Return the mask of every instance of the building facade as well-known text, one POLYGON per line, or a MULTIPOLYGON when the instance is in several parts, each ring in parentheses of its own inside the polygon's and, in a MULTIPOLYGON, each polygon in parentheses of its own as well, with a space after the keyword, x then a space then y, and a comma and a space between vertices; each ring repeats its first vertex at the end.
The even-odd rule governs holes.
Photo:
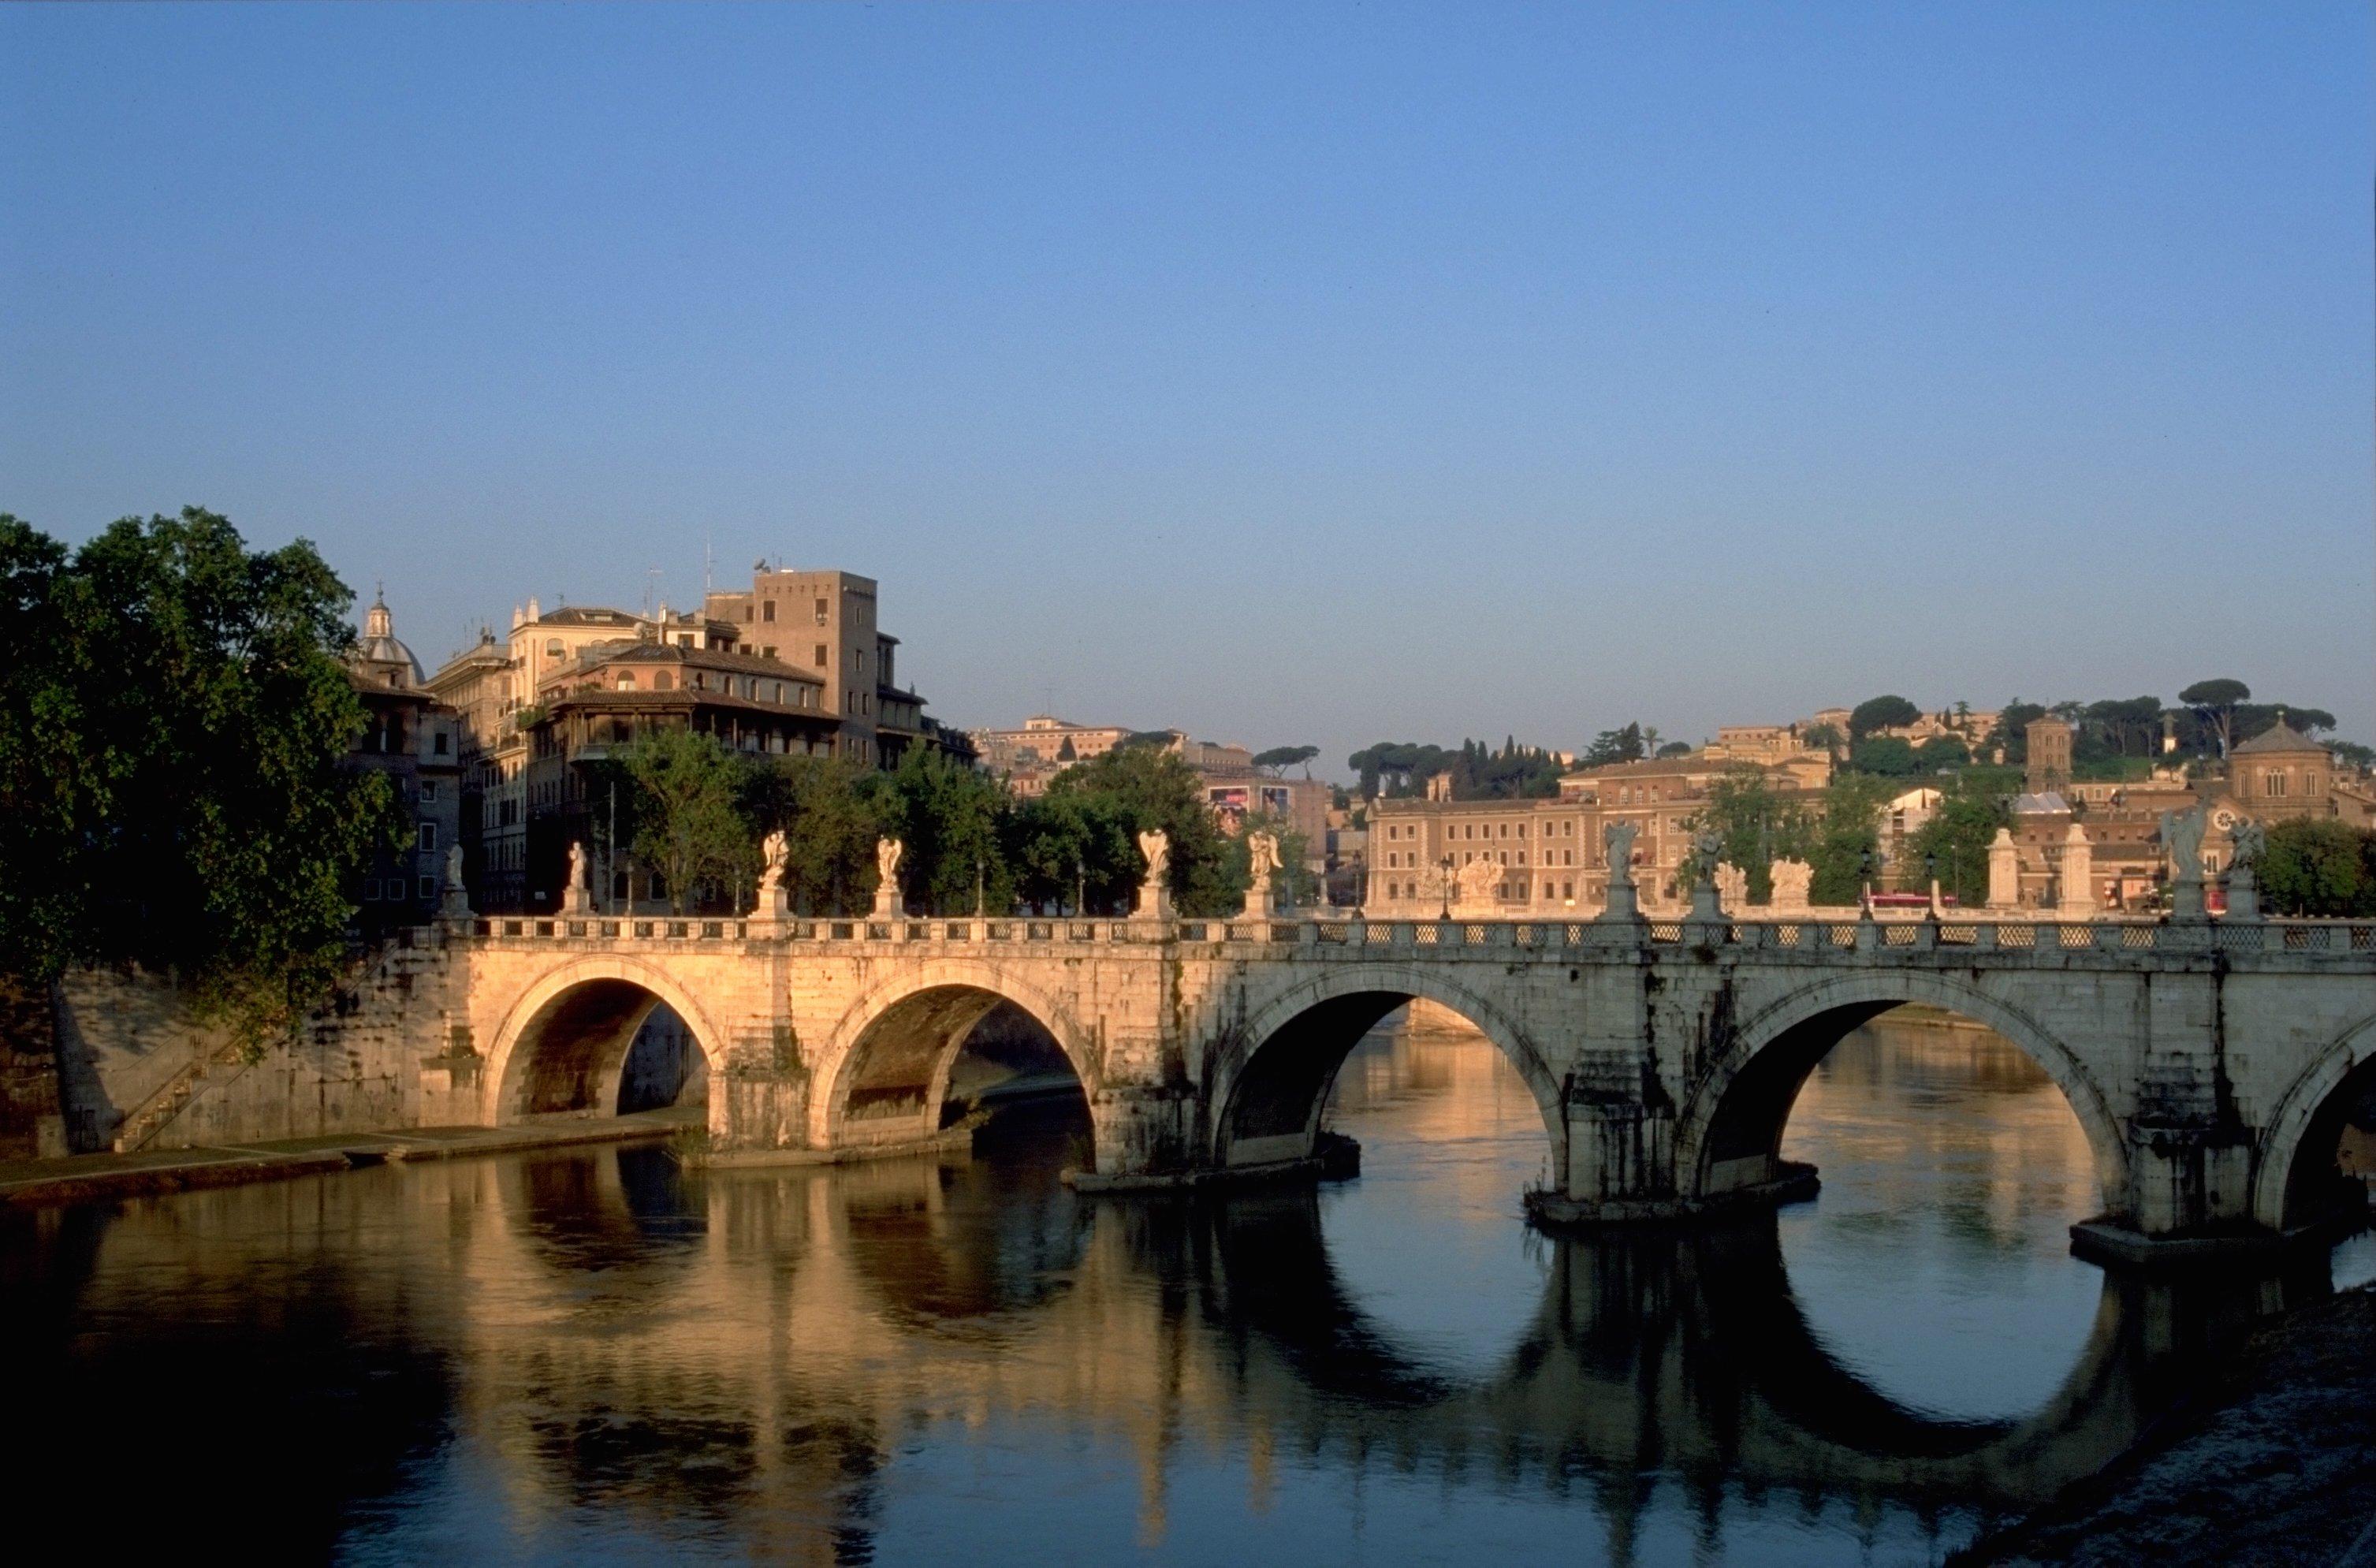
MULTIPOLYGON (((1684 896, 1677 882, 1692 849, 1692 823, 1714 782, 1744 764, 1703 751, 1680 757, 1646 760, 1584 770, 1562 778, 1556 798, 1477 801, 1443 798, 1372 800, 1367 819, 1368 891, 1362 908, 1380 918, 1420 918, 1449 911, 1523 916, 1590 915, 1605 905, 1609 875, 1603 836, 1608 826, 1627 821, 1636 829, 1632 852, 1633 874, 1645 907, 1673 906, 1684 896)), ((1763 770, 1776 790, 1798 790, 1794 769, 1780 766, 1763 770)))
POLYGON ((582 841, 592 822, 575 764, 598 760, 642 726, 688 725, 740 749, 778 754, 839 755, 885 768, 920 744, 971 764, 973 744, 927 714, 923 696, 898 684, 897 640, 878 627, 878 584, 850 572, 771 570, 762 563, 748 591, 708 593, 700 611, 643 613, 606 607, 542 608, 535 598, 516 608, 505 637, 489 632, 423 683, 428 692, 460 716, 460 826, 472 907, 490 913, 547 909, 558 898, 569 843, 582 841))
POLYGON ((367 610, 363 635, 349 662, 349 676, 365 710, 366 723, 350 750, 350 766, 386 776, 407 822, 407 836, 399 849, 378 849, 351 890, 357 908, 355 924, 366 937, 394 927, 423 924, 435 915, 444 892, 446 852, 460 840, 462 725, 459 715, 424 688, 421 666, 408 647, 394 636, 391 613, 382 595, 367 610))

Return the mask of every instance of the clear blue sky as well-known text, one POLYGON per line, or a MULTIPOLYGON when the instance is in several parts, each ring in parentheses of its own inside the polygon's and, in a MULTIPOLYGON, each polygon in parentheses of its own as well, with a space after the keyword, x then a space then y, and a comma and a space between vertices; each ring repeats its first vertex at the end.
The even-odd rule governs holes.
POLYGON ((2367 6, 1851 6, 6 7, 0 26, 0 505, 74 539, 123 514, 208 504, 261 542, 311 536, 363 594, 382 576, 402 633, 432 664, 525 597, 624 604, 698 594, 706 535, 726 583, 763 554, 877 576, 910 680, 954 722, 1013 721, 1038 708, 1265 744, 1504 735, 1564 745, 1635 717, 1682 739, 1895 689, 1928 706, 2157 693, 2230 672, 2376 737, 2376 496, 2371 496, 2371 37, 2367 6))

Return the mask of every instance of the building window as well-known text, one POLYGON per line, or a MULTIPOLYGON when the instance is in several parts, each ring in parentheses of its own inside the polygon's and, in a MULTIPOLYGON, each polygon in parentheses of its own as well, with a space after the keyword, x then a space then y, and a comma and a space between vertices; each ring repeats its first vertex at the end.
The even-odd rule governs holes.
POLYGON ((433 900, 436 895, 436 885, 434 877, 422 876, 416 879, 416 888, 417 897, 423 901, 433 900))
POLYGON ((654 672, 652 690, 657 691, 667 691, 672 689, 674 677, 667 671, 658 671, 654 672))
POLYGON ((828 624, 828 600, 824 598, 819 598, 814 600, 814 624, 821 626, 828 624))
POLYGON ((636 689, 637 683, 634 673, 630 671, 621 671, 617 681, 617 689, 623 691, 633 691, 636 689))
POLYGON ((437 799, 437 783, 434 780, 423 780, 420 787, 420 800, 424 802, 434 802, 437 799))
POLYGON ((434 754, 445 755, 449 754, 450 736, 441 729, 434 734, 434 754))
POLYGON ((814 664, 821 670, 828 667, 828 645, 817 644, 814 650, 814 664))
POLYGON ((678 647, 690 648, 694 646, 693 637, 689 635, 680 635, 677 638, 678 647))
POLYGON ((777 603, 772 598, 762 602, 760 618, 763 622, 771 623, 776 620, 777 603))
POLYGON ((375 902, 381 899, 381 884, 377 878, 365 879, 362 885, 362 897, 364 902, 375 902))
POLYGON ((561 659, 564 655, 564 645, 560 639, 549 639, 545 647, 545 656, 550 659, 561 659))
POLYGON ((434 823, 424 823, 418 826, 417 837, 417 848, 422 852, 434 852, 437 848, 437 828, 434 823))

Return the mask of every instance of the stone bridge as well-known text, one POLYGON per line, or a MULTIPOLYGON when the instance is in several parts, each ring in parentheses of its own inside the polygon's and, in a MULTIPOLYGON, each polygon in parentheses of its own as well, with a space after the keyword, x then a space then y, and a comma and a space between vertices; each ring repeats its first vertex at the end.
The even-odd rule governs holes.
POLYGON ((451 921, 401 1004, 435 1007, 438 1051, 422 1060, 422 1120, 497 1123, 612 1112, 629 1045, 662 1003, 696 1039, 710 1066, 709 1139, 719 1156, 799 1158, 915 1143, 941 1129, 952 1062, 987 1018, 1042 1035, 1080 1079, 1096 1146, 1084 1188, 1122 1188, 1315 1170, 1328 1088, 1353 1043, 1392 1010, 1422 997, 1462 1015, 1499 1047, 1537 1099, 1550 1181, 1528 1200, 1541 1220, 1570 1225, 1679 1218, 1805 1191, 1812 1178, 1778 1159, 1784 1123, 1807 1074, 1847 1030, 1901 1004, 1937 1007, 1989 1026, 2023 1050, 2059 1084, 2089 1138, 2108 1209, 2097 1243, 2143 1254, 2161 1241, 2268 1241, 2320 1230, 2363 1200, 2334 1174, 2339 1139, 2376 1081, 2376 924, 2351 922, 1743 919, 1705 907, 1693 920, 1564 922, 1330 920, 677 919, 582 916, 451 921))

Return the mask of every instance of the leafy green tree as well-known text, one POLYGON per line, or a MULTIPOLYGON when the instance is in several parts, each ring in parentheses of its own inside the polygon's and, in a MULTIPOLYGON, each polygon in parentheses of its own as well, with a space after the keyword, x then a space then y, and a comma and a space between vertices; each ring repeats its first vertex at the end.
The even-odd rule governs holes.
POLYGON ((1048 794, 1024 802, 1009 821, 1007 857, 1022 897, 1038 907, 1077 909, 1083 881, 1091 908, 1121 908, 1139 880, 1135 851, 1118 802, 1108 794, 1084 790, 1051 790, 1048 794))
POLYGON ((0 520, 0 598, 11 670, 0 710, 0 843, 9 855, 0 883, 0 962, 39 980, 75 962, 132 963, 181 979, 201 1015, 223 1022, 252 1060, 329 998, 342 971, 352 882, 374 851, 402 845, 404 825, 385 776, 350 765, 365 714, 340 659, 352 642, 344 618, 352 598, 308 541, 252 552, 225 517, 193 507, 174 517, 123 518, 72 555, 12 517, 0 520))
POLYGON ((1913 724, 1920 718, 1920 710, 1909 700, 1899 695, 1890 695, 1872 698, 1859 704, 1852 710, 1849 719, 1849 735, 1852 742, 1860 742, 1876 731, 1913 724))
POLYGON ((1180 756, 1167 751, 1136 747, 1117 749, 1058 776, 1050 785, 1046 797, 1058 801, 1075 797, 1100 798, 1109 802, 1129 846, 1123 863, 1104 866, 1104 887, 1136 885, 1144 870, 1135 844, 1137 833, 1160 828, 1170 838, 1169 881, 1176 908, 1183 914, 1208 918, 1234 911, 1242 898, 1242 852, 1232 866, 1232 848, 1206 800, 1202 781, 1180 756))
POLYGON ((1910 777, 1920 770, 1913 745, 1900 737, 1882 736, 1858 741, 1850 752, 1850 765, 1856 772, 1883 778, 1901 778, 1910 777))
POLYGON ((0 962, 40 982, 51 979, 70 959, 91 950, 87 930, 94 915, 84 842, 102 829, 121 778, 111 776, 121 756, 91 756, 82 742, 87 722, 80 652, 68 639, 64 587, 68 562, 64 546, 10 515, 0 514, 0 654, 9 677, 0 683, 0 952, 10 956, 0 962))
POLYGON ((1013 799, 996 779, 954 761, 935 748, 909 747, 882 793, 882 833, 904 843, 899 873, 905 897, 936 914, 970 913, 979 897, 988 913, 1004 913, 1014 904, 1017 886, 1006 859, 1013 799))
POLYGON ((1498 752, 1479 741, 1466 740, 1457 750, 1411 742, 1379 742, 1349 755, 1347 765, 1360 776, 1360 790, 1365 798, 1382 793, 1392 799, 1418 794, 1429 779, 1440 775, 1450 774, 1452 797, 1455 800, 1546 798, 1555 795, 1562 767, 1547 749, 1521 745, 1510 738, 1498 752))
POLYGON ((2235 707, 2251 697, 2251 690, 2243 682, 2228 678, 2216 678, 2195 683, 2181 690, 2178 698, 2194 713, 2200 722, 2216 734, 2222 756, 2233 750, 2235 707))
POLYGON ((1657 758, 1663 760, 1690 755, 1694 748, 1687 742, 1670 742, 1658 746, 1655 754, 1657 758))
POLYGON ((1810 901, 1821 905, 1847 905, 1859 902, 1867 871, 1878 862, 1879 847, 1878 827, 1882 807, 1895 793, 1896 786, 1885 778, 1848 774, 1837 776, 1825 793, 1809 859, 1812 869, 1810 901))
POLYGON ((1593 767, 1641 760, 1647 754, 1642 728, 1637 721, 1620 729, 1603 731, 1596 736, 1582 759, 1582 766, 1593 767))
POLYGON ((1274 777, 1281 775, 1286 767, 1309 762, 1319 754, 1320 748, 1316 744, 1271 748, 1253 756, 1252 763, 1254 767, 1274 777))
POLYGON ((1919 771, 1928 772, 1964 767, 1971 762, 1970 749, 1966 742, 1957 736, 1946 735, 1932 738, 1915 749, 1919 771))
POLYGON ((1988 890, 1988 849, 2000 828, 2009 825, 2007 802, 1984 778, 1966 773, 1947 787, 1936 810, 1913 837, 1908 847, 1917 872, 1927 863, 1934 866, 1942 889, 1966 909, 1985 902, 1988 890))
POLYGON ((2083 723, 2113 755, 2149 756, 2154 749, 2165 708, 2157 696, 2141 696, 2129 699, 2112 699, 2090 703, 2084 711, 2083 723))
POLYGON ((1778 859, 1806 859, 1814 846, 1816 824, 1806 801, 1796 793, 1776 790, 1763 769, 1746 766, 1728 770, 1709 784, 1705 802, 1692 822, 1693 833, 1714 832, 1724 841, 1718 857, 1745 870, 1751 902, 1769 903, 1772 894, 1770 861, 1778 859))
POLYGON ((1847 748, 1847 739, 1837 728, 1829 724, 1815 724, 1806 729, 1800 737, 1803 746, 1824 750, 1832 756, 1835 764, 1844 758, 1847 748))
POLYGON ((2327 743, 2331 754, 2343 764, 2364 771, 2376 766, 2376 749, 2361 743, 2344 741, 2333 741, 2327 743))
POLYGON ((743 764, 716 738, 672 727, 645 731, 624 751, 622 762, 636 788, 635 852, 638 860, 663 875, 671 909, 685 913, 703 885, 725 891, 746 885, 756 873, 757 850, 737 802, 743 787, 743 764))
POLYGON ((793 909, 810 915, 857 914, 867 909, 877 876, 874 849, 884 824, 884 776, 851 758, 834 756, 768 756, 754 760, 739 784, 738 805, 747 840, 755 845, 775 831, 786 836, 785 890, 793 909))
POLYGON ((2285 915, 2339 917, 2376 913, 2376 836, 2334 820, 2295 819, 2268 827, 2266 853, 2258 873, 2260 889, 2268 909, 2285 915))

